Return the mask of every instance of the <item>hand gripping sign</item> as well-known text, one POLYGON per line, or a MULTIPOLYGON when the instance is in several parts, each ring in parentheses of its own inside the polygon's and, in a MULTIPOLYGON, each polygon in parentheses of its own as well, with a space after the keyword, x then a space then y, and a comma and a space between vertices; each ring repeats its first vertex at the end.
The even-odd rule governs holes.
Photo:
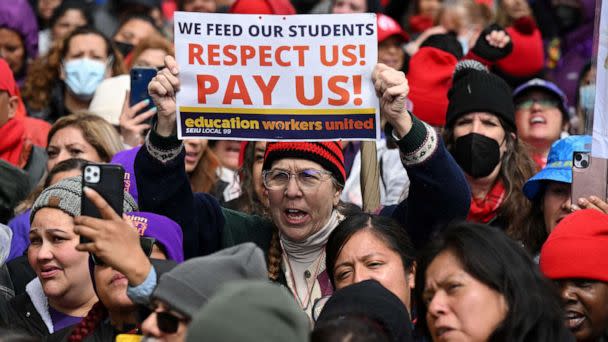
POLYGON ((376 20, 374 14, 332 15, 295 15, 289 16, 218 14, 177 12, 174 17, 176 57, 180 70, 181 91, 177 94, 178 132, 180 138, 198 137, 216 139, 245 140, 369 140, 379 138, 378 101, 371 79, 371 74, 377 59, 376 20))

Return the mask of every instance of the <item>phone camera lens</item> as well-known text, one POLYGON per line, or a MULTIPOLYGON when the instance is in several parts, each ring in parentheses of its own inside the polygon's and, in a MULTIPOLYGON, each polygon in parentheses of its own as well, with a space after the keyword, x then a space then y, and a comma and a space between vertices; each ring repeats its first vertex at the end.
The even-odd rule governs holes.
POLYGON ((589 164, 587 160, 583 160, 582 162, 581 160, 581 165, 583 168, 587 168, 589 164))
POLYGON ((582 155, 580 154, 575 154, 575 160, 577 161, 581 161, 582 159, 582 155))
POLYGON ((98 173, 97 172, 93 172, 93 176, 96 177, 98 176, 98 173))
POLYGON ((90 181, 91 176, 90 178, 90 176, 85 176, 85 180, 88 181, 90 181))

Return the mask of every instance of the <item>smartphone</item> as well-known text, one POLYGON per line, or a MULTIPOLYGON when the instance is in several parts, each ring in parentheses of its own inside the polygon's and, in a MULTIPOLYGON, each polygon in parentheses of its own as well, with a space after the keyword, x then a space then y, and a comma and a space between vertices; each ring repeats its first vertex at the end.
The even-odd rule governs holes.
POLYGON ((157 69, 150 67, 133 67, 130 72, 130 96, 129 100, 130 106, 132 106, 146 99, 150 101, 148 106, 147 106, 142 110, 137 113, 140 114, 154 107, 154 104, 148 92, 148 85, 152 79, 157 73, 157 69))
MULTIPOLYGON (((86 186, 94 190, 101 195, 120 217, 123 213, 124 187, 124 168, 118 164, 104 164, 88 163, 83 167, 82 180, 82 187, 86 186)), ((81 215, 101 218, 101 214, 95 205, 82 192, 81 201, 81 215)), ((81 243, 87 243, 86 238, 81 237, 81 243)))
POLYGON ((592 195, 606 201, 607 197, 608 165, 608 159, 592 157, 590 152, 573 152, 571 198, 574 205, 579 198, 586 198, 592 195))

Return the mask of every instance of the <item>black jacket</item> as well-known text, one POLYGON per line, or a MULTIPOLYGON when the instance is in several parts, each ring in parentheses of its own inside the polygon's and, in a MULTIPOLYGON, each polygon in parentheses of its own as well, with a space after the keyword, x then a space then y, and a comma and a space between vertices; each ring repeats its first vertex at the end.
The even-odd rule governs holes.
POLYGON ((13 298, 9 301, 0 301, 0 326, 6 327, 13 330, 25 333, 29 335, 40 337, 49 336, 49 331, 40 314, 35 307, 30 297, 26 292, 13 298))

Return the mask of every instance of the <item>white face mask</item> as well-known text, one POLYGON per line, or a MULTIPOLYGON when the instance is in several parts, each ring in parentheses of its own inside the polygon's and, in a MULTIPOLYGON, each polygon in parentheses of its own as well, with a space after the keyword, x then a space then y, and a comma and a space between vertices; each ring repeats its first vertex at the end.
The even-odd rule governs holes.
POLYGON ((581 109, 587 112, 592 112, 594 108, 595 102, 595 84, 591 84, 587 85, 579 87, 579 102, 581 109))
POLYGON ((64 62, 64 68, 66 77, 65 82, 72 94, 83 100, 89 100, 92 98, 97 87, 105 77, 107 63, 87 58, 79 58, 64 62))

